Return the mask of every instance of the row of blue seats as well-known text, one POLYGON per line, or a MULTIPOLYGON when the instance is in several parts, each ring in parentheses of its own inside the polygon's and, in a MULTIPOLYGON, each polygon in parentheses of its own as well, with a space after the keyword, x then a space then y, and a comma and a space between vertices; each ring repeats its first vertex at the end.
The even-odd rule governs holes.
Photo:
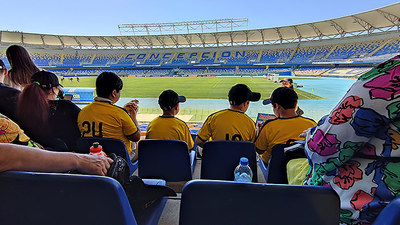
MULTIPOLYGON (((108 66, 112 65, 121 66, 132 66, 136 64, 182 66, 194 64, 208 64, 219 63, 225 65, 241 65, 252 64, 253 62, 266 63, 288 62, 299 63, 303 62, 308 63, 312 61, 323 59, 327 57, 332 60, 337 59, 347 59, 370 56, 379 56, 387 54, 399 53, 400 43, 400 39, 394 39, 392 40, 379 40, 346 44, 294 48, 265 50, 247 50, 235 52, 205 52, 207 57, 201 57, 202 53, 184 53, 174 54, 170 53, 148 54, 143 53, 141 54, 95 53, 91 54, 85 53, 63 53, 41 52, 32 52, 31 55, 35 63, 39 66, 99 66, 108 66), (150 57, 155 54, 158 57, 150 57)), ((3 53, 0 58, 5 58, 3 53)), ((5 61, 6 65, 9 62, 5 61)))

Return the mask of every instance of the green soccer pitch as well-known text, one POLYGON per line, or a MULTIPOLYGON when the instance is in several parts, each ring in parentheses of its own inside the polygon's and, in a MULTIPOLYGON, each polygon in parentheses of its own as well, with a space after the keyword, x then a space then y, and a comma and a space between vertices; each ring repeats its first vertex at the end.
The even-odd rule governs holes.
MULTIPOLYGON (((232 86, 240 83, 248 85, 252 91, 260 92, 262 96, 261 99, 265 99, 268 98, 274 89, 282 85, 279 83, 275 83, 262 77, 122 77, 124 85, 121 95, 124 98, 158 98, 159 94, 164 90, 169 89, 176 91, 179 95, 183 95, 189 99, 227 99, 227 94, 232 86)), ((66 79, 60 83, 66 87, 95 87, 95 81, 96 77, 80 77, 80 81, 78 83, 75 78, 71 81, 66 79)), ((298 95, 300 100, 315 99, 322 99, 321 97, 301 90, 302 89, 295 89, 298 95)))

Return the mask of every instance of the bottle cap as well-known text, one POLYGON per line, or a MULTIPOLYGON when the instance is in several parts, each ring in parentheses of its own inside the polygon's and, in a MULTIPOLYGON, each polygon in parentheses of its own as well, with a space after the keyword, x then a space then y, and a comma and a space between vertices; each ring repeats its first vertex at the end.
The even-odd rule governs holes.
POLYGON ((247 158, 245 157, 241 157, 240 160, 240 164, 244 166, 247 166, 248 164, 249 163, 247 158))
POLYGON ((94 142, 93 145, 94 148, 97 148, 99 146, 99 142, 94 142))
POLYGON ((98 143, 100 142, 94 142, 90 148, 90 152, 94 153, 98 153, 102 151, 102 146, 98 143))

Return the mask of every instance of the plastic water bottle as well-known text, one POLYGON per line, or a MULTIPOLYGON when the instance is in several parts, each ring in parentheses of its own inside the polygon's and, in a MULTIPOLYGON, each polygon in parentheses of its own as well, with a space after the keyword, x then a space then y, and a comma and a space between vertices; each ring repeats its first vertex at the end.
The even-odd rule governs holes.
POLYGON ((252 180, 253 174, 251 169, 249 166, 249 162, 247 158, 246 157, 242 157, 241 159, 240 157, 240 162, 238 166, 236 167, 234 171, 235 181, 238 182, 252 182, 252 180))
POLYGON ((102 147, 98 142, 94 142, 92 146, 90 148, 90 153, 88 154, 93 155, 95 155, 107 157, 107 155, 102 151, 102 147))

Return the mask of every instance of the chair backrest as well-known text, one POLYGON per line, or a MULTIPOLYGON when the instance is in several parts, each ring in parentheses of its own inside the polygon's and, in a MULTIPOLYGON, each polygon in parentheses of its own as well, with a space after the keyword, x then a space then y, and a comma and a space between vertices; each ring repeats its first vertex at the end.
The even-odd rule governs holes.
POLYGON ((103 150, 106 154, 114 153, 118 156, 122 157, 123 158, 127 161, 130 168, 130 174, 133 174, 136 169, 137 169, 138 165, 138 163, 132 163, 131 161, 125 145, 123 141, 119 139, 106 138, 86 137, 82 137, 77 140, 77 147, 76 152, 83 153, 88 153, 90 152, 90 148, 94 142, 99 142, 101 146, 102 144, 103 150))
POLYGON ((254 143, 250 142, 230 141, 209 141, 204 144, 203 151, 202 161, 201 166, 201 179, 224 180, 234 180, 234 170, 239 164, 241 157, 246 157, 249 161, 249 165, 252 170, 253 174, 253 182, 257 182, 257 171, 256 152, 255 148, 254 143))
POLYGON ((9 172, 0 173, 0 224, 4 225, 25 224, 35 225, 54 224, 72 224, 76 225, 99 224, 109 225, 110 224, 137 224, 122 186, 115 180, 107 177, 80 175, 39 173, 11 171, 9 172))
POLYGON ((267 168, 268 172, 266 173, 268 174, 266 178, 265 178, 267 183, 286 184, 288 184, 287 176, 285 159, 284 148, 289 146, 292 144, 276 144, 272 149, 270 161, 267 168))
POLYGON ((139 177, 151 179, 162 179, 168 182, 187 181, 192 179, 192 173, 189 155, 189 151, 186 142, 178 140, 169 140, 149 139, 139 141, 138 146, 138 173, 139 177))
POLYGON ((339 225, 340 201, 338 195, 331 188, 316 186, 298 186, 267 184, 253 183, 238 183, 230 181, 193 180, 187 183, 184 187, 181 200, 179 225, 222 224, 239 225, 243 224, 252 225, 266 224, 277 225, 285 224, 330 225, 339 225))
POLYGON ((392 200, 380 213, 376 219, 373 224, 376 225, 383 225, 381 224, 388 225, 396 225, 400 224, 400 196, 392 200))

